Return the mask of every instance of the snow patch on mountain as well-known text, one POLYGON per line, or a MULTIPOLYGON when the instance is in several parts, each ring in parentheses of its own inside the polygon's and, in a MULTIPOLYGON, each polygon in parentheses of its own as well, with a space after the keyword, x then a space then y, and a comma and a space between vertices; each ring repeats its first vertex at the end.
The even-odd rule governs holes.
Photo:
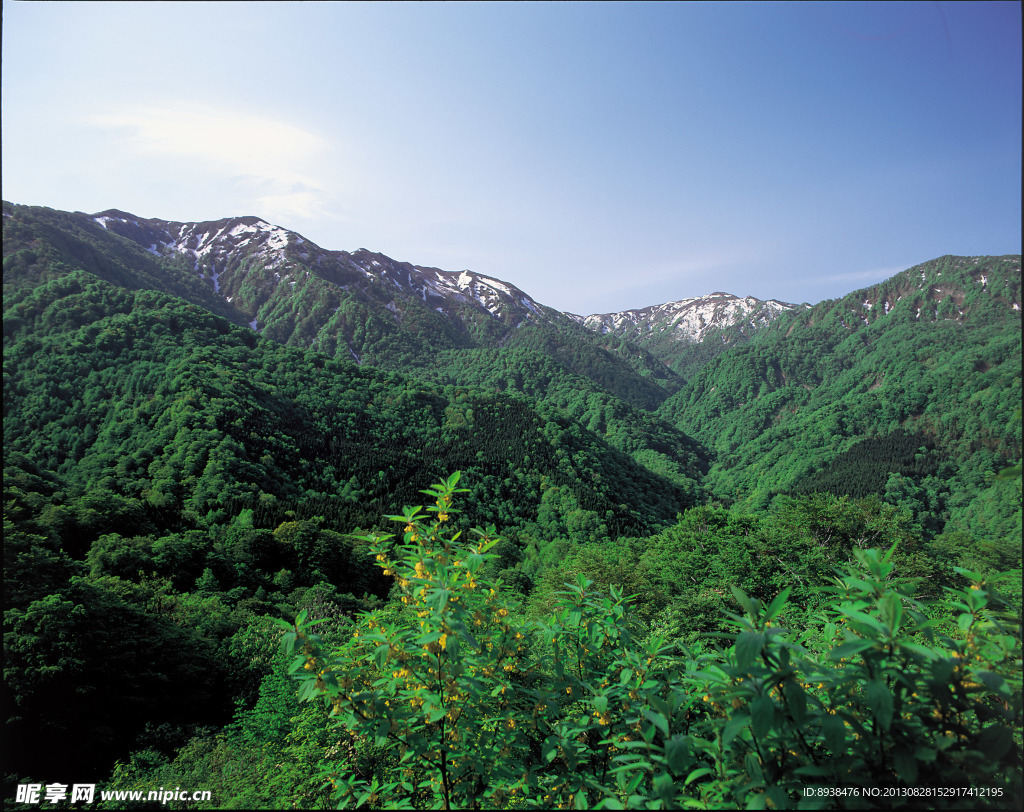
POLYGON ((566 314, 598 333, 613 333, 638 338, 666 331, 680 340, 696 342, 702 341, 712 331, 739 325, 744 330, 755 330, 764 326, 779 315, 804 306, 772 300, 760 300, 753 297, 739 297, 721 291, 702 297, 692 297, 650 307, 613 313, 591 315, 584 318, 570 314, 566 314))

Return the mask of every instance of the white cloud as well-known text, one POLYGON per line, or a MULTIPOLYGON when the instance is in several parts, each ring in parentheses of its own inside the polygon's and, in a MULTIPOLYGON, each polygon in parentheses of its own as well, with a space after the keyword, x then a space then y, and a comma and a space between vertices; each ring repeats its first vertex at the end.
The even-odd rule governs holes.
POLYGON ((229 181, 244 190, 261 215, 283 219, 322 215, 329 195, 326 187, 316 177, 316 165, 323 162, 329 146, 321 137, 297 126, 265 116, 192 104, 171 103, 163 105, 126 107, 113 112, 93 115, 87 121, 91 125, 116 132, 120 146, 143 158, 174 165, 185 160, 194 170, 218 176, 220 182, 229 181))
POLYGON ((866 282, 882 281, 907 269, 910 265, 887 268, 833 274, 816 277, 808 277, 806 281, 829 282, 866 282))
POLYGON ((669 285, 701 279, 709 294, 719 284, 718 279, 724 270, 742 267, 757 255, 751 250, 734 250, 736 251, 694 253, 675 259, 657 262, 649 262, 633 259, 626 274, 619 269, 608 269, 592 292, 596 294, 616 293, 636 290, 638 283, 646 287, 658 285, 669 285))

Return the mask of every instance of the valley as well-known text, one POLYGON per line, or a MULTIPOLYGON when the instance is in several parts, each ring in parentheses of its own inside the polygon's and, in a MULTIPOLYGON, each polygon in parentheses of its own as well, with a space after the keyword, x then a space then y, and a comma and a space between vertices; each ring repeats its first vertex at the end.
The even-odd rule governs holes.
POLYGON ((727 806, 755 789, 777 802, 832 753, 847 785, 950 775, 1020 794, 1021 521, 1021 383, 1021 256, 937 257, 835 300, 795 304, 718 292, 618 313, 574 315, 545 306, 508 281, 402 262, 369 250, 331 250, 253 216, 194 223, 146 219, 115 209, 89 214, 4 203, 5 705, 8 736, 20 746, 5 765, 5 785, 70 776, 123 788, 215 784, 216 806, 327 808, 349 778, 384 783, 392 794, 365 804, 431 806, 432 753, 456 752, 442 731, 446 714, 415 722, 351 704, 336 675, 348 668, 378 700, 426 696, 402 672, 421 649, 449 670, 454 691, 480 730, 499 719, 508 736, 472 746, 443 802, 506 808, 607 799, 681 802, 658 775, 693 788, 692 799, 727 806), (973 690, 935 688, 935 663, 955 660, 978 637, 973 690), (625 790, 607 775, 611 731, 647 743, 646 767, 620 757, 625 790), (858 739, 824 725, 821 741, 794 744, 807 715, 839 707, 858 739), (772 624, 788 628, 804 682, 788 678, 772 624), (327 704, 300 703, 289 667, 310 674, 306 695, 326 692, 327 704), (742 766, 758 737, 773 737, 774 755, 760 754, 760 772, 742 766), (841 614, 877 645, 878 659, 836 625, 841 614), (846 605, 826 589, 850 567, 845 593, 874 587, 846 605), (843 646, 866 670, 844 672, 828 652, 843 646), (737 686, 743 677, 791 686, 745 694, 737 686), (932 723, 925 691, 957 725, 932 723), (550 669, 572 648, 576 676, 550 669), (483 782, 481 763, 515 765, 483 782), (877 763, 861 737, 896 755, 877 763), (400 767, 397 754, 410 742, 417 765, 400 767), (51 742, 85 738, 90 747, 53 749, 51 742), (724 730, 735 745, 711 753, 724 730), (416 627, 437 636, 414 645, 416 627), (890 708, 885 725, 870 708, 890 708), (937 745, 955 727, 956 743, 937 745))

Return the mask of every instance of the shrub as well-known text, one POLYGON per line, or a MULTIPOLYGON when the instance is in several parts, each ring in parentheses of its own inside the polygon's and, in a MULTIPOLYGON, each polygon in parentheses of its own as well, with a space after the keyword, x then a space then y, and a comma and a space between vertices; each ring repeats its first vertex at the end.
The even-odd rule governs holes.
POLYGON ((283 628, 303 700, 322 697, 352 743, 353 754, 384 748, 391 758, 351 758, 347 771, 324 771, 340 802, 391 808, 825 808, 1006 806, 1021 801, 1021 652, 1019 627, 991 609, 991 584, 978 574, 961 570, 970 587, 951 591, 944 608, 957 612, 956 636, 940 636, 894 572, 891 550, 854 550, 858 565, 837 577, 818 621, 794 616, 801 629, 786 628, 788 589, 766 605, 733 588, 744 615, 729 615, 736 628, 715 651, 671 647, 665 637, 636 635, 621 590, 598 591, 585 577, 566 587, 554 618, 548 623, 519 622, 502 599, 500 584, 487 582, 480 570, 498 539, 494 528, 475 531, 471 542, 448 530, 459 473, 425 491, 435 502, 388 518, 405 525, 401 536, 367 537, 376 561, 401 591, 401 608, 364 613, 347 641, 331 652, 305 614, 283 628))

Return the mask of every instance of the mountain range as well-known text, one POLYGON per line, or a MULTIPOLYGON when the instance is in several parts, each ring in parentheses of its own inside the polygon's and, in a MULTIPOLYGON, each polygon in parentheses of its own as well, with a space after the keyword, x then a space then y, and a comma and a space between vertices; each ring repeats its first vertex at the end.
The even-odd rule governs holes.
POLYGON ((485 568, 540 617, 567 578, 624 579, 646 593, 645 617, 694 629, 724 605, 725 583, 744 582, 764 596, 784 582, 824 577, 856 548, 893 538, 912 573, 938 572, 939 562, 1020 572, 1020 483, 998 475, 1021 458, 1021 256, 941 256, 834 300, 796 304, 716 293, 624 312, 579 316, 545 306, 511 283, 474 273, 413 265, 367 250, 333 251, 253 216, 191 223, 142 218, 116 209, 89 214, 3 203, 4 232, 5 686, 9 733, 20 747, 11 772, 103 777, 133 749, 165 755, 229 722, 237 707, 255 715, 292 689, 273 670, 263 620, 307 609, 336 624, 387 599, 392 585, 365 555, 365 531, 396 532, 388 517, 425 500, 421 490, 459 470, 464 491, 448 519, 454 531, 495 524, 502 538, 485 568), (707 570, 698 587, 677 578, 683 560, 707 570), (54 752, 53 741, 85 737, 92 746, 54 752))
POLYGON ((964 444, 961 426, 978 422, 977 408, 934 415, 933 393, 964 384, 960 397, 977 402, 998 368, 1000 387, 1011 386, 1017 372, 1013 360, 1019 352, 1020 257, 944 257, 915 266, 879 284, 812 306, 717 293, 616 313, 581 316, 546 307, 513 284, 470 271, 448 271, 401 262, 363 248, 352 252, 323 249, 296 233, 251 216, 190 223, 141 218, 115 208, 91 215, 4 204, 6 333, 18 330, 25 304, 19 302, 47 280, 77 269, 126 290, 151 290, 178 297, 274 343, 324 354, 337 360, 395 372, 444 386, 469 385, 545 403, 643 465, 681 484, 716 480, 727 498, 763 499, 802 485, 859 441, 900 431, 922 432, 953 456, 987 451, 1013 459, 1020 428, 1007 432, 1005 412, 988 416, 995 423, 976 430, 993 439, 964 444), (822 412, 841 412, 844 428, 798 459, 779 451, 801 438, 820 435, 822 412), (972 358, 969 375, 950 379, 941 348, 955 337, 955 356, 972 358), (909 342, 919 360, 906 369, 907 353, 888 347, 909 342), (780 455, 777 475, 750 474, 780 455), (997 351, 991 330, 1009 337, 1009 349, 997 351), (760 442, 785 437, 755 462, 760 442))
MULTIPOLYGON (((734 326, 747 330, 765 325, 778 313, 795 309, 795 305, 717 292, 705 297, 695 297, 641 309, 581 317, 544 306, 512 284, 466 270, 454 272, 400 262, 362 248, 355 252, 326 251, 298 234, 251 216, 199 223, 186 223, 140 218, 118 210, 108 210, 90 217, 105 229, 129 239, 157 256, 185 255, 192 260, 194 270, 231 304, 240 293, 239 277, 250 275, 256 264, 273 274, 262 286, 267 294, 282 283, 293 286, 313 274, 347 291, 354 290, 371 299, 370 289, 383 287, 386 293, 415 296, 453 321, 467 321, 467 309, 479 315, 485 313, 504 326, 515 329, 528 322, 563 326, 567 317, 593 331, 634 338, 667 330, 680 340, 701 341, 709 332, 734 326)), ((258 330, 258 309, 267 299, 242 298, 235 306, 253 318, 249 325, 258 330)), ((389 309, 397 315, 399 309, 392 298, 389 309)))

